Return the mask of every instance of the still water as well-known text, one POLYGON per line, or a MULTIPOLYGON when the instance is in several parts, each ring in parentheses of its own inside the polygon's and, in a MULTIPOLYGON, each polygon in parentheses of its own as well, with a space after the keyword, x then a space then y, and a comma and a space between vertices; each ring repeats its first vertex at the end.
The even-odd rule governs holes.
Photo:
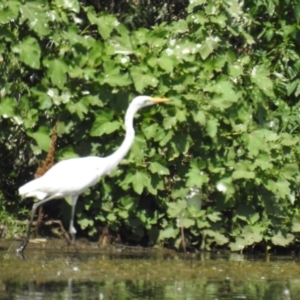
POLYGON ((52 251, 28 249, 24 260, 16 256, 14 252, 9 251, 0 245, 0 300, 23 299, 33 300, 56 299, 66 299, 70 300, 85 299, 101 300, 112 299, 211 299, 217 300, 226 299, 274 299, 283 300, 300 299, 300 270, 298 257, 266 255, 246 255, 227 253, 203 253, 195 255, 185 255, 172 252, 150 251, 142 251, 138 252, 122 250, 102 253, 97 249, 81 252, 79 256, 75 255, 72 251, 56 250, 52 251))

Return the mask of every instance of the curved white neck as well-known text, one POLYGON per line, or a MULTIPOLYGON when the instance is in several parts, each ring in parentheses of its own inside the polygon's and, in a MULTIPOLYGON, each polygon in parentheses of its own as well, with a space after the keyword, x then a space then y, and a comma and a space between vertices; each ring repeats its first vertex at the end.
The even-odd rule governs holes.
POLYGON ((138 109, 138 107, 134 106, 129 106, 128 110, 126 111, 125 118, 125 123, 124 121, 126 132, 125 137, 121 145, 115 152, 108 156, 106 157, 110 159, 112 168, 116 167, 123 158, 127 154, 131 147, 133 143, 135 135, 134 127, 133 126, 133 122, 134 116, 138 109))

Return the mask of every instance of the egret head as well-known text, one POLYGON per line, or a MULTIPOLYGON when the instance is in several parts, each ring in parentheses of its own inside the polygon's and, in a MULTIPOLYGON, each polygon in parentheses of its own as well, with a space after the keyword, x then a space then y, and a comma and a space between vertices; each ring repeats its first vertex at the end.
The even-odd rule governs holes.
POLYGON ((135 106, 138 108, 142 108, 143 107, 152 105, 157 103, 161 103, 169 101, 169 99, 165 98, 152 97, 148 96, 138 96, 134 98, 130 105, 135 106))

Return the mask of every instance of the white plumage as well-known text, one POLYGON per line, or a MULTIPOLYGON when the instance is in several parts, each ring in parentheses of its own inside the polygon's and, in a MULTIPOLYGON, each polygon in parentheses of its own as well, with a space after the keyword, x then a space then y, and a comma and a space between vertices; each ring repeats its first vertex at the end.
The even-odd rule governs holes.
POLYGON ((23 197, 34 197, 40 200, 44 199, 49 196, 53 196, 52 199, 73 195, 80 194, 87 188, 96 184, 101 176, 105 175, 105 169, 104 158, 96 157, 92 157, 74 158, 62 161, 56 164, 41 177, 31 181, 19 188, 19 194, 23 197))
POLYGON ((18 252, 23 252, 28 243, 33 220, 37 207, 46 202, 52 199, 63 198, 70 195, 72 199, 72 210, 69 231, 74 242, 76 230, 73 223, 76 203, 79 195, 86 189, 94 185, 98 182, 99 178, 110 173, 110 171, 116 167, 122 159, 128 152, 134 140, 135 133, 133 126, 133 119, 135 114, 140 108, 151 105, 168 101, 166 98, 154 98, 147 96, 139 96, 133 99, 126 112, 125 119, 125 124, 126 132, 125 137, 120 147, 112 154, 106 157, 100 157, 92 156, 80 158, 74 158, 62 161, 56 164, 41 177, 33 180, 24 185, 19 188, 19 194, 23 197, 36 197, 39 201, 33 204, 31 218, 26 238, 22 246, 17 249, 18 252))

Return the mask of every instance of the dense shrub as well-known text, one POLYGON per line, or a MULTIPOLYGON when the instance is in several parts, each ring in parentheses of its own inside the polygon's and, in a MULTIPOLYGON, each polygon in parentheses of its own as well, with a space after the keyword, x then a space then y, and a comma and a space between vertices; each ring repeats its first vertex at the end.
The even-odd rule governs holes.
MULTIPOLYGON (((8 1, 0 4, 1 40, 1 100, 0 104, 1 126, 1 171, 2 212, 17 206, 23 207, 16 194, 18 186, 31 178, 30 173, 46 155, 50 145, 52 127, 59 120, 56 160, 77 156, 109 154, 119 146, 124 135, 123 116, 130 100, 137 94, 168 96, 172 104, 144 110, 136 118, 136 139, 131 151, 118 169, 82 196, 77 208, 77 223, 86 235, 95 236, 99 227, 106 226, 122 235, 123 241, 151 245, 160 244, 179 248, 184 239, 190 248, 207 249, 216 246, 228 247, 232 250, 240 250, 253 245, 286 246, 295 241, 300 228, 300 216, 298 207, 299 105, 297 99, 300 93, 299 68, 299 33, 300 5, 295 1, 263 1, 255 2, 192 0, 187 7, 173 9, 166 4, 159 6, 151 20, 144 18, 143 1, 132 5, 122 14, 122 5, 112 15, 109 10, 73 1, 8 1), (131 17, 136 10, 134 22, 131 17)), ((65 208, 65 202, 58 202, 61 210, 65 208)))

